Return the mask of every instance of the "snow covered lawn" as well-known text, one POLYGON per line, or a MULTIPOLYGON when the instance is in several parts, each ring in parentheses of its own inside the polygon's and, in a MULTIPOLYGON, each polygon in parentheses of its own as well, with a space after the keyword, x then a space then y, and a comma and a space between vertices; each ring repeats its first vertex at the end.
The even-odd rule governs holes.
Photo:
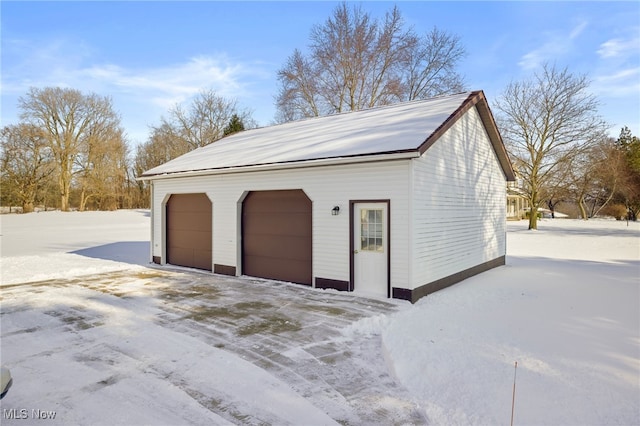
POLYGON ((347 294, 247 278, 220 277, 190 271, 149 268, 149 220, 147 211, 70 213, 52 212, 1 216, 1 361, 11 369, 16 383, 2 402, 2 424, 40 424, 39 416, 56 416, 46 424, 345 424, 509 424, 516 361, 515 425, 632 425, 640 423, 640 224, 610 221, 543 220, 538 231, 527 231, 525 222, 509 223, 507 265, 476 276, 413 304, 397 301, 360 299, 347 294))
POLYGON ((543 425, 640 425, 640 236, 638 224, 610 221, 572 221, 566 220, 543 220, 538 231, 528 231, 524 222, 509 224, 507 266, 489 271, 428 297, 392 317, 389 325, 383 331, 384 343, 396 374, 423 407, 430 421, 435 424, 506 424, 510 422, 514 372, 514 362, 518 362, 514 424, 543 425))
POLYGON ((0 223, 2 227, 0 249, 0 270, 2 274, 2 285, 28 282, 129 269, 132 264, 145 265, 149 262, 150 214, 149 210, 122 210, 113 212, 45 212, 25 214, 0 215, 0 223))

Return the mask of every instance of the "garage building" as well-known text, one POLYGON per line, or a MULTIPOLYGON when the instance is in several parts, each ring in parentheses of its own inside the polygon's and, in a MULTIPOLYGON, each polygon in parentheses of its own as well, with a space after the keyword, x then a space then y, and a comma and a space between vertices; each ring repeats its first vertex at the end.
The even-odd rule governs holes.
POLYGON ((414 302, 421 297, 473 275, 505 263, 506 243, 506 182, 514 179, 512 167, 482 90, 293 122, 239 132, 145 172, 141 177, 152 185, 151 258, 155 263, 186 266, 234 276, 246 275, 376 296, 400 298, 414 302))

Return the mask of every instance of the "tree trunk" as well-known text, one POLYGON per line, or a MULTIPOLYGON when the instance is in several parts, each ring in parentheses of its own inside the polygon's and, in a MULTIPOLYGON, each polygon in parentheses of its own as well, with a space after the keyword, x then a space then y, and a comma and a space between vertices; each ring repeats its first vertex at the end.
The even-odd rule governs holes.
POLYGON ((36 194, 36 185, 30 185, 22 191, 21 191, 19 195, 21 203, 23 213, 29 213, 34 211, 35 202, 36 194))
POLYGON ((69 210, 69 198, 70 192, 71 174, 69 169, 67 165, 63 163, 58 181, 59 182, 59 186, 61 198, 61 210, 65 212, 69 210))
POLYGON ((86 203, 87 199, 85 197, 85 191, 84 186, 81 191, 80 201, 79 210, 80 211, 82 212, 85 211, 86 203))
POLYGON ((578 204, 580 212, 581 215, 583 220, 588 220, 586 209, 584 201, 584 197, 580 197, 579 200, 578 204))
POLYGON ((68 197, 65 192, 64 185, 65 184, 61 183, 60 194, 60 198, 61 202, 60 207, 63 212, 69 211, 68 201, 68 197))
MULTIPOLYGON (((96 194, 92 194, 92 193, 87 194, 87 190, 83 187, 81 191, 81 196, 79 208, 79 211, 86 211, 89 200, 96 197, 96 194)), ((101 209, 98 205, 98 210, 102 210, 101 209)))
POLYGON ((538 209, 538 195, 537 190, 532 190, 532 191, 528 198, 530 208, 529 213, 529 225, 528 230, 537 230, 537 226, 538 216, 537 217, 538 209))
POLYGON ((528 229, 531 230, 537 230, 537 226, 538 216, 537 208, 531 207, 529 217, 529 225, 528 229))
POLYGON ((69 183, 63 181, 61 189, 61 210, 65 212, 69 211, 70 209, 69 203, 70 189, 70 184, 67 184, 69 183))
POLYGON ((608 197, 605 201, 598 209, 594 211, 592 217, 594 217, 598 215, 602 209, 608 205, 608 204, 612 199, 615 194, 615 189, 611 191, 608 197))

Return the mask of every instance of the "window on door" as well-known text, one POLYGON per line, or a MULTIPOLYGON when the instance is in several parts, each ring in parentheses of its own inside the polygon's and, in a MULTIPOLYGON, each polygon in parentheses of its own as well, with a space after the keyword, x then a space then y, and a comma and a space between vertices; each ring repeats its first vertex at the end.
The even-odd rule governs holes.
POLYGON ((382 252, 384 251, 383 238, 383 209, 361 209, 360 213, 361 233, 360 231, 361 241, 361 245, 360 249, 363 251, 371 251, 382 252))

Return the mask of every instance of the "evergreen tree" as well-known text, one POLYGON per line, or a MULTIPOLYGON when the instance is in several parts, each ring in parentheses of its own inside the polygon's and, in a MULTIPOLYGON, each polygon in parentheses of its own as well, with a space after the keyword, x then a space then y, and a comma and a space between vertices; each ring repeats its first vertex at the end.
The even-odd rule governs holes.
POLYGON ((635 173, 640 173, 640 140, 637 136, 633 136, 629 128, 626 126, 621 129, 620 135, 616 144, 624 151, 630 167, 635 173))
POLYGON ((640 138, 633 136, 629 128, 625 126, 621 131, 620 135, 616 143, 617 147, 623 154, 626 161, 626 184, 620 194, 621 201, 627 209, 629 219, 636 221, 640 213, 640 138))
POLYGON ((223 135, 225 136, 245 130, 245 128, 244 124, 242 120, 237 114, 233 114, 228 124, 223 130, 223 135))

